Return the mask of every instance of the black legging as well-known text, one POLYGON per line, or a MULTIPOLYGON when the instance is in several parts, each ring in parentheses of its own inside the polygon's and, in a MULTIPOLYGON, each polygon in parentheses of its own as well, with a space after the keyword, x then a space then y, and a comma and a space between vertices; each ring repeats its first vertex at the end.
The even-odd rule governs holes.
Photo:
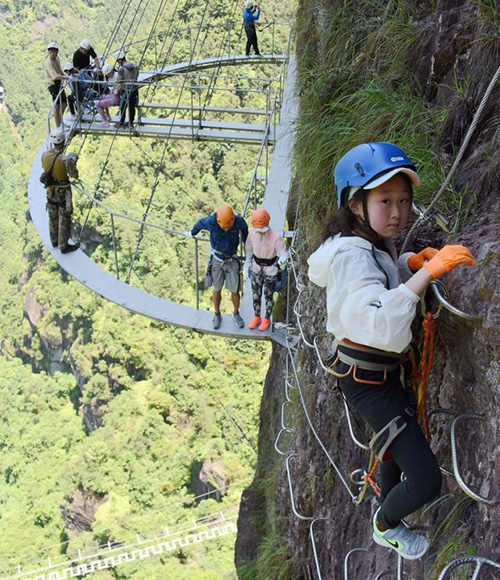
MULTIPOLYGON (((408 418, 407 426, 389 447, 392 459, 380 464, 380 481, 383 501, 378 516, 380 523, 389 528, 395 528, 401 520, 435 498, 440 493, 442 478, 439 466, 429 445, 415 418, 408 418), (402 471, 406 479, 401 481, 402 471)), ((402 415, 411 402, 402 386, 399 369, 389 373, 385 385, 366 385, 355 382, 351 374, 347 377, 339 380, 339 385, 350 406, 357 410, 376 433, 398 415, 402 415)), ((383 372, 358 371, 356 375, 368 380, 381 381, 383 372)), ((341 374, 346 373, 349 367, 344 363, 339 363, 336 370, 341 374)))
POLYGON ((250 48, 253 47, 256 55, 260 55, 260 52, 258 46, 255 24, 252 22, 245 25, 245 31, 247 36, 246 51, 246 55, 250 55, 250 48))
POLYGON ((139 96, 138 95, 139 87, 132 87, 129 92, 126 99, 122 99, 120 103, 120 124, 124 125, 125 121, 127 108, 128 103, 129 119, 129 123, 133 125, 135 118, 135 114, 139 96))

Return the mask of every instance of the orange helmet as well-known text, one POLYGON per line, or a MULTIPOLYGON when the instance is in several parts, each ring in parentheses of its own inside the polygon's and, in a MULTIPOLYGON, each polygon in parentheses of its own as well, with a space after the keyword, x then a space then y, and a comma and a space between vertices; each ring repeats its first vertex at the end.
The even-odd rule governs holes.
POLYGON ((251 224, 254 228, 259 228, 268 227, 270 220, 270 215, 267 210, 263 208, 259 208, 254 211, 252 215, 251 224))
POLYGON ((235 217, 233 209, 230 206, 226 205, 219 208, 216 213, 217 217, 217 221, 221 228, 226 229, 230 229, 233 225, 235 221, 235 217))

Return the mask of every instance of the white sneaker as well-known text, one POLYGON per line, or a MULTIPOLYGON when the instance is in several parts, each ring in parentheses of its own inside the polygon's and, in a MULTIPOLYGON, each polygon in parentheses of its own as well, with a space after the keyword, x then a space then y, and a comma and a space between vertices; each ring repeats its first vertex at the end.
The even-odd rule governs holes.
POLYGON ((429 541, 425 537, 412 532, 401 523, 395 528, 387 530, 383 532, 377 527, 377 517, 379 510, 377 510, 373 519, 373 538, 376 543, 380 545, 394 550, 403 558, 409 560, 414 560, 423 556, 429 548, 429 541))

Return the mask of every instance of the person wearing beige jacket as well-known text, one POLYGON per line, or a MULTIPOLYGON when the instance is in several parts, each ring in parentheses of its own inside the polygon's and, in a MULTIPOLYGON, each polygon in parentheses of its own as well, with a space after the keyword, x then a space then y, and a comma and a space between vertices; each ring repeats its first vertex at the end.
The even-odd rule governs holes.
POLYGON ((48 89, 52 97, 54 103, 54 115, 56 127, 61 126, 62 116, 67 106, 67 99, 64 91, 61 86, 63 80, 68 80, 68 75, 66 75, 62 69, 58 54, 59 48, 56 42, 51 42, 46 46, 49 54, 45 62, 45 74, 48 84, 48 89))

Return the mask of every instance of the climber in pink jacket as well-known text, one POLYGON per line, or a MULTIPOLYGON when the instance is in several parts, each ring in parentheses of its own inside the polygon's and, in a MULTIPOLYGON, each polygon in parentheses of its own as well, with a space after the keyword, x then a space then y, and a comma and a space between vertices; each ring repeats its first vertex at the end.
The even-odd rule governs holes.
POLYGON ((279 266, 285 263, 288 257, 283 238, 277 231, 269 227, 270 215, 264 208, 259 208, 253 212, 251 223, 253 229, 249 231, 245 246, 246 250, 246 268, 251 279, 254 311, 254 317, 249 324, 250 329, 258 328, 261 332, 267 330, 271 322, 271 315, 274 303, 274 290, 278 276, 279 266), (264 293, 265 305, 265 317, 261 319, 261 309, 262 293, 264 293))

